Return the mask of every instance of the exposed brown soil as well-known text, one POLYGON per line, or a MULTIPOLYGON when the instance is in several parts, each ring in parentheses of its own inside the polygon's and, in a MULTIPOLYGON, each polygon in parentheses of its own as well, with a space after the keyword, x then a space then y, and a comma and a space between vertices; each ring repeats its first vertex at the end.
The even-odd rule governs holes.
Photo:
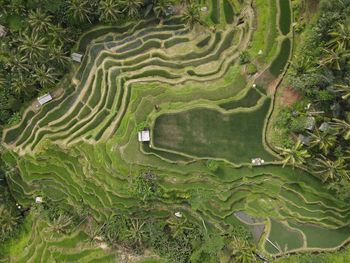
POLYGON ((295 91, 290 88, 285 88, 282 92, 282 96, 280 101, 281 105, 288 106, 289 106, 293 105, 296 101, 300 99, 300 97, 299 93, 295 91))

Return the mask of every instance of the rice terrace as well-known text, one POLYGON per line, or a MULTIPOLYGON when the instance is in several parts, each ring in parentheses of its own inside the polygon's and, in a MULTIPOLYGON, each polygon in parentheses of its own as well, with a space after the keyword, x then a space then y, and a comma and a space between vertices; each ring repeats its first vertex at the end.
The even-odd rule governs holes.
MULTIPOLYGON (((195 0, 186 2, 176 1, 167 7, 165 16, 141 15, 139 19, 117 23, 99 23, 83 31, 70 50, 73 54, 70 69, 50 91, 40 93, 41 97, 26 104, 20 122, 5 126, 2 135, 2 161, 7 169, 5 175, 9 190, 17 205, 26 216, 22 224, 20 233, 6 243, 4 262, 269 262, 281 260, 290 254, 337 251, 350 241, 350 200, 338 198, 334 190, 307 165, 285 162, 283 149, 273 141, 274 123, 281 108, 281 94, 286 85, 286 77, 302 40, 296 29, 301 14, 314 5, 304 3, 297 13, 292 0, 195 0), (200 21, 185 20, 186 6, 196 6, 200 21), (64 217, 74 226, 66 230, 52 226, 64 217), (55 211, 53 216, 41 217, 47 207, 55 211), (245 238, 250 241, 237 248, 234 242, 245 238), (254 252, 242 261, 247 246, 254 252), (163 235, 168 237, 167 245, 162 245, 163 235), (80 219, 75 220, 69 213, 77 214, 80 219), (179 256, 172 249, 185 254, 179 256), (159 232, 152 232, 156 225, 159 232)), ((292 138, 308 138, 311 128, 294 134, 292 138)))

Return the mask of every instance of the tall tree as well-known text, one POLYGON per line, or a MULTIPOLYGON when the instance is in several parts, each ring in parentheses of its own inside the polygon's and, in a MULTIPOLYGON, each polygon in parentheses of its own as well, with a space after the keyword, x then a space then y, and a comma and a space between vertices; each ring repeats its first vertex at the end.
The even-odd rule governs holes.
POLYGON ((350 123, 349 123, 345 120, 335 119, 334 118, 330 124, 332 128, 333 127, 338 133, 342 135, 345 140, 349 140, 350 138, 350 123))
POLYGON ((331 39, 327 44, 328 47, 334 50, 342 50, 346 49, 350 47, 350 30, 349 21, 345 24, 339 23, 338 21, 336 29, 330 32, 329 35, 331 39))
POLYGON ((49 57, 50 55, 50 60, 57 64, 59 66, 65 66, 69 64, 70 63, 70 59, 67 55, 62 46, 52 46, 51 48, 50 46, 49 57))
POLYGON ((54 218, 50 223, 49 221, 49 226, 47 230, 48 232, 55 233, 68 233, 70 228, 72 224, 72 219, 71 217, 64 214, 60 214, 57 218, 54 218))
POLYGON ((31 60, 34 60, 39 58, 42 57, 47 47, 45 38, 41 37, 40 37, 38 33, 34 31, 33 30, 31 34, 25 33, 22 34, 20 38, 20 43, 19 50, 25 54, 25 56, 31 60))
POLYGON ((134 218, 129 220, 128 221, 128 229, 126 234, 126 238, 130 241, 132 242, 132 244, 138 246, 136 247, 141 247, 145 238, 146 231, 144 230, 145 221, 141 221, 140 219, 134 218))
POLYGON ((69 0, 68 3, 68 14, 74 19, 80 22, 84 22, 88 21, 90 24, 91 22, 90 16, 94 13, 93 12, 92 8, 88 0, 69 0))
POLYGON ((59 25, 52 25, 49 32, 49 35, 52 39, 53 44, 60 46, 68 45, 66 44, 69 43, 73 42, 73 40, 69 35, 69 33, 67 29, 58 24, 59 25))
POLYGON ((165 16, 168 6, 172 4, 174 2, 167 0, 155 0, 153 6, 153 10, 157 18, 164 16, 165 16))
POLYGON ((342 66, 344 63, 346 59, 350 57, 350 50, 348 50, 343 48, 341 49, 332 50, 328 49, 323 49, 323 53, 324 53, 323 57, 320 61, 319 64, 322 66, 328 66, 333 69, 340 71, 342 66))
POLYGON ((35 66, 34 69, 34 74, 33 76, 34 78, 42 87, 51 86, 54 84, 57 79, 57 74, 53 72, 55 71, 52 67, 48 68, 44 65, 40 65, 42 66, 35 66))
POLYGON ((193 28, 195 24, 203 24, 203 22, 201 19, 199 6, 195 4, 192 4, 188 5, 183 17, 184 20, 191 29, 193 28))
POLYGON ((314 165, 315 173, 320 175, 323 179, 323 181, 332 180, 332 181, 336 180, 347 179, 349 180, 350 175, 348 169, 347 171, 345 161, 343 158, 339 158, 334 161, 326 158, 327 157, 321 156, 321 158, 317 158, 316 161, 317 161, 314 165))
POLYGON ((320 132, 319 129, 315 129, 311 134, 311 132, 309 133, 311 137, 310 145, 311 147, 315 147, 319 148, 326 156, 329 152, 331 148, 332 149, 335 145, 337 141, 337 139, 334 133, 328 132, 320 132))
POLYGON ((302 148, 303 146, 300 140, 298 140, 295 145, 291 148, 286 148, 276 147, 281 153, 281 154, 284 158, 282 162, 284 168, 287 164, 291 164, 294 168, 297 165, 301 165, 305 163, 306 159, 310 157, 311 156, 308 152, 307 150, 302 148))
POLYGON ((100 21, 107 22, 114 22, 118 20, 118 16, 120 13, 120 2, 117 0, 101 0, 98 7, 99 11, 100 19, 100 21))
POLYGON ((21 71, 17 71, 11 74, 11 91, 16 94, 20 96, 23 95, 30 96, 34 89, 33 86, 33 82, 29 75, 21 71))
POLYGON ((34 31, 43 33, 48 31, 52 24, 51 25, 52 16, 50 16, 46 14, 41 10, 39 9, 34 10, 36 11, 30 11, 27 20, 29 24, 32 28, 34 31))
POLYGON ((335 91, 340 93, 342 97, 343 100, 346 100, 350 98, 350 78, 346 78, 343 83, 336 84, 334 85, 335 91))
POLYGON ((123 0, 125 1, 121 1, 121 2, 123 6, 123 13, 126 12, 126 13, 129 17, 133 17, 134 18, 139 16, 139 11, 143 3, 143 1, 141 0, 123 0))
POLYGON ((0 240, 5 240, 7 237, 9 235, 14 231, 18 223, 18 221, 19 217, 15 215, 3 204, 1 204, 0 207, 0 229, 1 231, 0 240))
POLYGON ((257 256, 255 254, 255 247, 246 240, 242 238, 238 238, 234 237, 233 241, 232 241, 219 253, 220 261, 220 262, 225 263, 235 262, 236 263, 251 263, 258 262, 257 256))

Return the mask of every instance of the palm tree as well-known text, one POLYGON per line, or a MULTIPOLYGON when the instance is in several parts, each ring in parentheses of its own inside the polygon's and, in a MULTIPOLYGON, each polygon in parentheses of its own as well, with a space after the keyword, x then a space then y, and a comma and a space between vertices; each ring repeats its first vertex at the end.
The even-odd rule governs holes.
POLYGON ((326 155, 328 154, 330 149, 334 147, 337 141, 337 140, 336 136, 332 133, 326 132, 321 132, 317 129, 315 129, 315 131, 313 133, 309 132, 310 136, 311 136, 310 147, 317 147, 326 155))
POLYGON ((200 10, 198 5, 194 4, 189 4, 191 5, 188 5, 185 13, 184 14, 183 19, 191 29, 193 28, 195 24, 202 24, 204 23, 201 18, 200 14, 200 10))
POLYGON ((70 63, 70 59, 67 55, 62 46, 54 46, 50 48, 50 60, 54 61, 55 62, 60 66, 64 66, 69 64, 70 63))
POLYGON ((291 67, 294 71, 296 75, 302 75, 315 72, 316 70, 315 64, 313 62, 310 58, 311 57, 305 56, 304 55, 300 57, 295 56, 291 63, 291 67))
POLYGON ((20 71, 17 72, 12 74, 11 79, 11 89, 15 94, 19 95, 23 94, 28 95, 33 91, 33 85, 32 80, 27 76, 29 75, 25 75, 20 71))
POLYGON ((346 99, 350 98, 350 78, 347 78, 346 77, 344 85, 343 83, 339 84, 335 84, 334 87, 336 91, 341 93, 343 101, 344 100, 348 100, 346 99))
POLYGON ((338 132, 342 135, 345 140, 349 140, 350 138, 350 125, 347 121, 338 119, 333 119, 330 125, 332 127, 338 132))
POLYGON ((321 158, 316 159, 317 163, 315 164, 314 165, 315 173, 320 175, 323 177, 323 181, 332 180, 332 181, 336 180, 340 180, 344 178, 349 179, 350 179, 349 171, 346 168, 345 159, 341 158, 336 159, 338 160, 333 161, 321 155, 321 158))
POLYGON ((27 63, 28 61, 26 57, 21 55, 17 53, 13 53, 11 52, 9 57, 7 61, 6 62, 6 68, 11 70, 12 72, 20 70, 29 71, 29 68, 27 63))
POLYGON ((340 49, 341 50, 346 49, 350 47, 350 27, 348 23, 343 24, 338 22, 336 30, 333 31, 329 33, 329 37, 330 35, 332 39, 327 43, 328 45, 328 47, 333 48, 331 49, 336 50, 340 49))
POLYGON ((143 1, 141 0, 125 0, 121 2, 123 4, 124 10, 123 8, 123 13, 126 12, 129 17, 134 17, 134 18, 138 16, 139 14, 139 10, 143 3, 143 1))
POLYGON ((57 218, 54 218, 50 223, 49 221, 49 226, 47 230, 46 230, 47 232, 58 233, 68 233, 68 230, 72 223, 72 219, 71 217, 64 214, 60 214, 57 218))
POLYGON ((29 15, 27 20, 29 24, 33 29, 34 31, 39 32, 47 32, 51 26, 52 25, 51 22, 52 16, 47 15, 39 9, 34 10, 36 11, 30 11, 29 15))
POLYGON ((350 50, 344 49, 331 50, 327 49, 323 49, 324 53, 324 55, 319 64, 321 65, 319 66, 329 66, 339 71, 341 70, 341 66, 345 59, 349 57, 350 57, 350 50))
POLYGON ((184 235, 184 231, 188 230, 192 230, 193 228, 188 224, 187 219, 188 218, 176 218, 176 219, 168 221, 168 223, 170 227, 172 233, 172 237, 174 238, 184 235))
POLYGON ((133 245, 135 245, 139 247, 141 246, 145 237, 145 235, 146 231, 143 229, 145 224, 144 220, 142 223, 139 219, 130 219, 130 220, 128 223, 128 228, 127 232, 126 237, 127 238, 132 241, 133 245))
POLYGON ((282 162, 284 168, 287 164, 291 164, 294 168, 297 165, 301 165, 305 163, 305 160, 311 156, 306 149, 302 149, 303 144, 302 144, 300 140, 298 140, 296 144, 291 148, 286 148, 276 147, 280 152, 281 150, 281 154, 284 158, 282 162))
POLYGON ((101 0, 98 7, 100 16, 100 20, 106 22, 114 22, 118 20, 118 16, 120 13, 119 9, 120 5, 119 1, 117 0, 101 0))
POLYGON ((172 1, 166 0, 157 0, 154 2, 153 9, 153 10, 157 18, 164 16, 166 14, 167 8, 171 3, 172 5, 172 1))
POLYGON ((27 33, 23 33, 23 34, 20 39, 20 43, 19 50, 23 52, 27 58, 31 59, 36 59, 42 56, 47 47, 45 43, 45 38, 43 38, 39 37, 38 33, 33 31, 29 36, 27 33))
POLYGON ((68 43, 69 42, 73 42, 73 41, 69 36, 69 34, 67 30, 60 25, 52 25, 50 29, 49 35, 52 39, 54 44, 63 46, 63 45, 68 43))
POLYGON ((34 69, 34 74, 33 76, 36 81, 43 87, 53 85, 57 79, 56 77, 57 75, 58 74, 54 73, 54 68, 48 68, 44 65, 40 65, 42 66, 35 66, 34 69))
POLYGON ((91 6, 88 0, 71 0, 69 1, 68 10, 68 14, 71 15, 72 18, 80 22, 90 21, 88 22, 91 23, 90 17, 93 13, 91 6))
POLYGON ((243 263, 251 263, 258 262, 258 260, 255 254, 255 247, 252 245, 246 240, 242 238, 238 238, 234 237, 233 241, 230 242, 220 253, 221 262, 230 263, 228 262, 243 263))
POLYGON ((19 217, 14 215, 10 210, 6 208, 4 204, 1 204, 0 207, 0 226, 1 232, 0 239, 2 239, 4 240, 15 228, 18 223, 18 221, 19 217))

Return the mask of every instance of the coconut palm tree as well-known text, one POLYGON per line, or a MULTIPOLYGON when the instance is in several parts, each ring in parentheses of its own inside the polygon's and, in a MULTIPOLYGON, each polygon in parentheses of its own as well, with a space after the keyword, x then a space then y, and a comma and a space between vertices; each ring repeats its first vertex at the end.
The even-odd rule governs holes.
POLYGON ((54 61, 56 63, 60 66, 65 66, 69 64, 70 63, 70 59, 67 55, 67 54, 64 50, 62 46, 52 46, 54 47, 50 47, 49 56, 50 56, 50 60, 54 61))
POLYGON ((22 34, 19 39, 20 43, 19 50, 24 53, 26 57, 32 60, 39 59, 37 58, 42 57, 47 47, 45 38, 40 37, 38 33, 33 31, 32 32, 31 34, 25 33, 22 34))
POLYGON ((314 62, 309 58, 311 57, 305 56, 304 55, 300 57, 295 56, 291 63, 291 67, 294 71, 296 75, 302 75, 315 72, 316 70, 316 68, 314 62))
POLYGON ((331 123, 330 121, 330 126, 333 128, 344 137, 345 140, 349 140, 350 138, 350 125, 347 121, 338 119, 333 119, 331 123))
POLYGON ((184 235, 184 231, 193 229, 188 223, 188 222, 187 218, 176 218, 172 220, 167 221, 170 227, 173 239, 179 236, 184 235))
POLYGON ((242 263, 251 263, 258 262, 257 256, 255 254, 255 247, 251 245, 248 241, 242 238, 238 238, 234 237, 234 238, 220 253, 220 258, 222 258, 222 262, 229 263, 229 262, 242 263))
POLYGON ((336 70, 340 71, 341 69, 342 64, 346 58, 350 57, 350 50, 344 49, 331 50, 329 49, 323 49, 324 53, 324 55, 319 64, 321 65, 319 66, 329 66, 335 69, 336 70))
POLYGON ((36 82, 37 81, 43 87, 52 85, 56 82, 57 78, 57 74, 55 73, 54 72, 54 68, 48 68, 44 65, 40 65, 42 66, 35 66, 34 69, 34 74, 33 76, 36 82))
POLYGON ((117 0, 101 0, 98 7, 100 16, 100 21, 107 22, 114 22, 118 20, 118 16, 120 13, 120 9, 119 11, 120 6, 120 2, 117 0))
POLYGON ((322 155, 321 154, 321 158, 317 158, 316 161, 317 161, 313 166, 315 171, 314 172, 322 177, 324 182, 325 181, 332 180, 332 181, 337 180, 339 180, 343 178, 350 179, 350 175, 348 169, 347 171, 345 161, 343 158, 339 158, 335 161, 328 159, 322 155))
POLYGON ((201 19, 199 6, 195 4, 192 4, 188 5, 183 17, 183 19, 191 29, 193 28, 195 24, 203 24, 203 22, 201 19))
POLYGON ((123 13, 126 12, 126 14, 130 17, 134 17, 134 18, 138 16, 139 14, 139 10, 141 7, 143 3, 143 1, 141 0, 125 0, 121 2, 124 8, 123 9, 123 13))
POLYGON ((49 221, 49 225, 48 229, 46 229, 47 232, 56 233, 66 233, 70 232, 68 231, 72 223, 72 218, 64 214, 60 214, 57 218, 54 218, 50 223, 49 221))
POLYGON ((132 241, 133 245, 135 245, 139 247, 142 245, 144 238, 145 240, 145 235, 146 231, 144 229, 145 221, 141 221, 140 219, 130 219, 128 223, 128 229, 126 235, 126 237, 127 239, 132 241))
POLYGON ((335 91, 341 93, 343 101, 344 100, 346 100, 350 98, 350 78, 346 78, 344 81, 344 83, 336 84, 334 85, 335 91))
POLYGON ((287 164, 291 164, 294 168, 297 165, 301 165, 305 163, 305 160, 311 156, 306 149, 302 149, 303 146, 300 140, 298 140, 295 145, 291 148, 287 148, 275 147, 282 153, 280 153, 284 158, 282 162, 284 168, 287 164))
POLYGON ((309 132, 310 137, 311 135, 310 147, 317 147, 326 155, 328 154, 330 149, 334 147, 337 141, 335 134, 327 132, 321 132, 317 129, 315 129, 313 133, 309 132))
POLYGON ((67 30, 60 25, 52 25, 48 34, 52 38, 52 42, 57 45, 62 46, 70 42, 73 42, 73 39, 71 39, 67 30))
POLYGON ((28 61, 26 57, 21 55, 17 53, 12 53, 11 51, 9 58, 8 56, 8 60, 6 62, 6 68, 13 72, 16 71, 20 70, 29 71, 28 61))
POLYGON ((90 24, 91 22, 90 16, 94 13, 93 12, 91 6, 88 0, 72 0, 68 1, 68 14, 74 19, 80 22, 83 22, 88 21, 90 24))
POLYGON ((334 50, 341 50, 346 49, 350 47, 350 27, 348 23, 342 24, 343 23, 338 23, 336 28, 337 29, 329 33, 329 35, 332 39, 327 43, 328 47, 329 47, 334 50))
POLYGON ((157 18, 165 16, 167 9, 168 6, 172 4, 172 1, 166 0, 155 0, 153 6, 153 10, 157 18))
POLYGON ((1 239, 5 239, 9 233, 10 234, 13 231, 18 223, 18 221, 19 217, 14 215, 10 210, 6 208, 4 204, 1 204, 0 207, 0 230, 1 236, 0 234, 1 239))
POLYGON ((24 72, 19 71, 14 73, 13 73, 11 77, 11 89, 15 94, 20 95, 24 94, 28 96, 34 89, 32 80, 28 77, 29 76, 22 73, 24 72))
POLYGON ((30 11, 27 20, 29 24, 33 29, 34 31, 39 32, 47 32, 51 26, 52 25, 51 22, 52 16, 50 16, 46 14, 39 9, 34 10, 36 11, 30 11))

